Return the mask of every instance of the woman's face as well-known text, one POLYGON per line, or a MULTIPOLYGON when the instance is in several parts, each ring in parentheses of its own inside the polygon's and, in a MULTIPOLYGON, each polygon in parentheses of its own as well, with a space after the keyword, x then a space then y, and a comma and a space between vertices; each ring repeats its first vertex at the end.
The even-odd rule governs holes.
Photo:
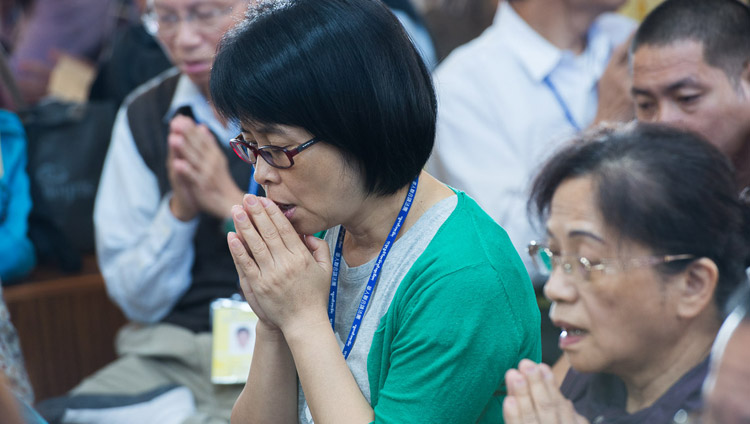
MULTIPOLYGON (((322 141, 314 144, 293 157, 294 165, 287 169, 280 169, 270 166, 262 157, 258 157, 255 167, 255 180, 264 188, 267 197, 277 203, 299 234, 312 234, 355 219, 367 195, 361 174, 347 162, 338 149, 322 141)), ((285 148, 291 150, 311 139, 313 135, 301 128, 283 125, 273 125, 263 126, 243 125, 243 137, 250 143, 257 143, 259 147, 271 145, 285 148)))
MULTIPOLYGON (((669 282, 662 279, 652 266, 631 267, 627 268, 611 267, 606 271, 592 270, 587 278, 578 271, 566 273, 558 266, 554 270, 545 286, 545 294, 553 303, 550 314, 553 323, 562 330, 559 344, 574 369, 584 372, 607 372, 620 375, 642 371, 645 363, 656 362, 660 355, 664 355, 678 330, 669 282)), ((566 180, 558 187, 551 202, 550 215, 547 225, 550 249, 554 254, 566 256, 569 262, 584 256, 594 265, 605 259, 629 259, 653 255, 647 248, 620 239, 603 221, 594 198, 595 187, 589 176, 566 180)))

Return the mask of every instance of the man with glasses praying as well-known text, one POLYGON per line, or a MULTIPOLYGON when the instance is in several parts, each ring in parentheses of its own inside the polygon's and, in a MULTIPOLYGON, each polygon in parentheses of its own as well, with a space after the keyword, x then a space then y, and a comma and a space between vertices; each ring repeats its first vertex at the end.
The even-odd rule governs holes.
MULTIPOLYGON (((173 385, 184 386, 191 392, 185 397, 185 390, 172 396, 184 398, 177 408, 187 422, 228 421, 232 406, 242 387, 213 385, 210 380, 211 348, 210 304, 214 299, 229 297, 238 291, 237 276, 225 238, 225 219, 229 217, 231 206, 240 203, 251 179, 251 168, 240 161, 227 159, 235 156, 227 141, 239 132, 239 128, 218 118, 210 105, 209 77, 216 49, 224 33, 241 20, 252 0, 151 0, 144 19, 147 29, 157 37, 175 66, 139 88, 126 100, 118 115, 97 195, 94 217, 98 260, 110 296, 132 323, 121 330, 116 341, 119 359, 98 372, 73 390, 73 395, 139 395, 147 392, 162 393, 162 387, 173 385)), ((155 415, 148 413, 132 416, 129 422, 149 422, 155 415)))

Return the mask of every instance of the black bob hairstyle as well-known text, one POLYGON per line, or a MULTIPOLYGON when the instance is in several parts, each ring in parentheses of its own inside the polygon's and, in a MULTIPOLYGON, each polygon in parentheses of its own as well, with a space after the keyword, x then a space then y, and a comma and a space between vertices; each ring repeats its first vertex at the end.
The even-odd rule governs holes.
POLYGON ((363 176, 367 193, 382 195, 393 194, 407 185, 420 173, 432 150, 435 135, 436 101, 430 73, 396 17, 379 0, 281 0, 252 6, 246 19, 226 35, 219 48, 210 78, 211 97, 216 108, 226 118, 252 125, 287 125, 303 128, 321 140, 337 148, 363 176))
MULTIPOLYGON (((582 135, 553 156, 533 181, 529 210, 543 221, 548 217, 554 193, 565 180, 588 176, 594 183, 594 198, 604 222, 623 240, 635 242, 651 249, 655 255, 684 254, 708 258, 715 262, 719 271, 719 281, 714 295, 718 311, 722 311, 732 291, 746 279, 745 271, 750 254, 747 241, 750 237, 750 208, 739 199, 731 165, 724 155, 712 145, 693 133, 654 124, 633 124, 616 129, 610 128, 582 135)), ((659 265, 657 269, 665 275, 681 272, 691 263, 686 260, 659 265)))

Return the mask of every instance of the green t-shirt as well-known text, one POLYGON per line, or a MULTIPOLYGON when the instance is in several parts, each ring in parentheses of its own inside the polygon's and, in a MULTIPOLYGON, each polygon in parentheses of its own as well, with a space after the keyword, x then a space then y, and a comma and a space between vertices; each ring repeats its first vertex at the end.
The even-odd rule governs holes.
POLYGON ((526 358, 539 362, 541 356, 540 317, 532 285, 521 260, 505 231, 488 216, 471 198, 459 192, 456 208, 443 224, 401 282, 387 311, 374 334, 367 361, 371 400, 377 423, 502 423, 502 402, 506 394, 504 375, 507 370, 516 367, 521 359, 526 358))

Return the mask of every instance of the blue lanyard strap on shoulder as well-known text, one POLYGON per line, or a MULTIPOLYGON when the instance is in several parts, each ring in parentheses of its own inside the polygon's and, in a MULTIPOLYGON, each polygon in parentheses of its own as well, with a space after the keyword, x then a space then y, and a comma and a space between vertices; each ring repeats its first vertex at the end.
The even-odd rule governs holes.
POLYGON ((572 114, 572 113, 560 93, 551 81, 550 77, 548 74, 543 80, 543 82, 548 88, 551 92, 562 110, 564 114, 566 119, 569 123, 577 132, 581 131, 581 128, 576 121, 572 114))
MULTIPOLYGON (((381 249, 369 278, 346 341, 342 352, 346 360, 351 352, 374 289, 377 283, 382 267, 410 209, 416 193, 418 184, 418 175, 412 182, 405 200, 401 209, 385 242, 381 249)), ((342 225, 339 232, 333 257, 332 271, 328 310, 329 320, 335 332, 335 322, 337 287, 345 230, 342 225)))

